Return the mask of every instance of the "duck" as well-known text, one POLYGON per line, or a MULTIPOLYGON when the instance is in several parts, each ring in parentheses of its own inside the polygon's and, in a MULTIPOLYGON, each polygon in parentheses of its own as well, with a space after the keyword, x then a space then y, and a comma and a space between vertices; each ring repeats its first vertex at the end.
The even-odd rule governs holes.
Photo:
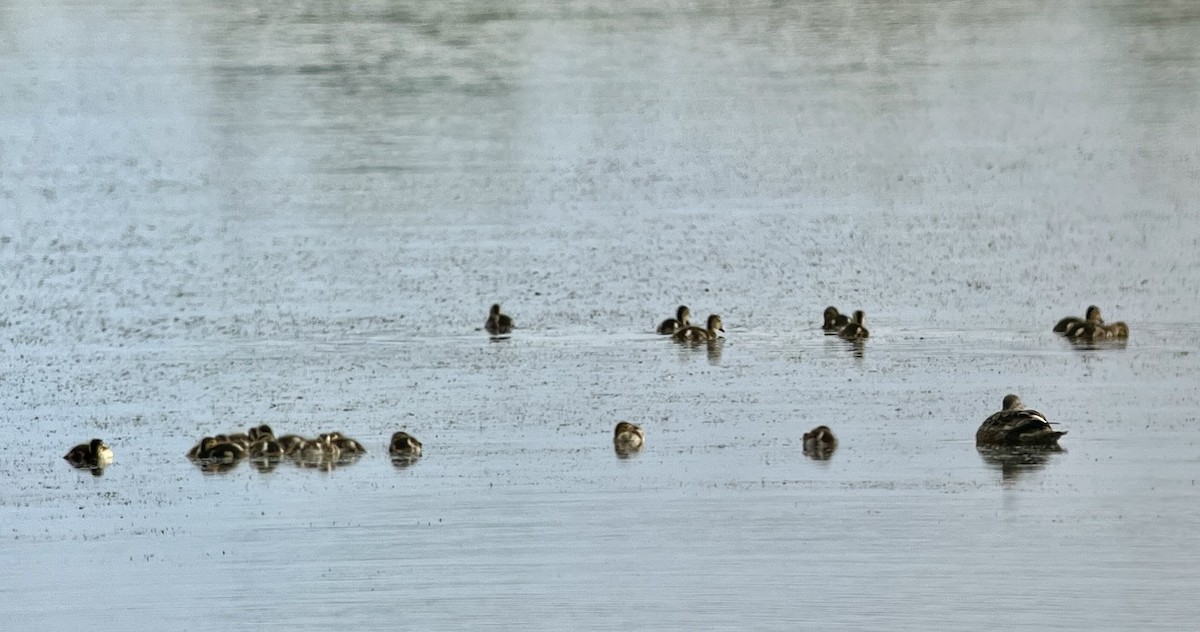
POLYGON ((1016 394, 1007 394, 1002 401, 1002 410, 988 417, 981 425, 976 434, 976 446, 1033 446, 1056 447, 1059 439, 1068 432, 1054 430, 1043 414, 1035 410, 1027 409, 1016 394))
POLYGON ((803 453, 814 458, 823 460, 828 459, 836 449, 838 444, 836 436, 828 426, 824 425, 819 425, 803 435, 803 453))
POLYGON ((199 458, 200 452, 206 449, 206 445, 210 445, 216 438, 209 436, 205 436, 186 453, 186 457, 193 459, 199 458))
POLYGON ((856 310, 850 322, 838 332, 839 336, 848 340, 863 339, 869 337, 869 331, 864 327, 865 317, 865 312, 862 310, 856 310))
POLYGON ((1105 326, 1106 327, 1109 338, 1118 339, 1127 339, 1129 335, 1128 325, 1123 321, 1119 321, 1105 326))
POLYGON ((422 443, 414 437, 408 433, 403 431, 397 431, 392 436, 389 445, 389 452, 392 457, 408 458, 419 457, 422 453, 422 443))
POLYGON ((711 314, 708 318, 706 327, 689 326, 681 328, 674 332, 673 336, 674 340, 692 342, 703 342, 716 340, 720 336, 724 334, 723 323, 721 317, 715 314, 711 314))
POLYGON ((94 438, 89 443, 77 445, 70 449, 63 458, 75 467, 102 468, 110 464, 113 459, 113 453, 111 449, 102 439, 94 438))
POLYGON ((640 451, 644 444, 644 432, 642 428, 627 421, 621 421, 616 424, 613 437, 614 449, 619 453, 625 454, 640 451))
POLYGON ((663 321, 658 327, 656 333, 663 335, 671 335, 675 333, 680 329, 690 326, 690 309, 685 305, 680 305, 677 309, 675 318, 669 318, 663 321))
POLYGON ((823 313, 823 330, 836 333, 846 327, 851 321, 850 317, 839 312, 835 306, 828 306, 823 313))
POLYGON ((1093 322, 1103 324, 1103 321, 1100 310, 1096 305, 1089 305, 1086 310, 1084 319, 1072 316, 1065 317, 1059 321, 1053 328, 1053 332, 1067 334, 1072 327, 1078 326, 1087 322, 1093 322))
POLYGON ((512 318, 502 313, 499 303, 492 305, 489 315, 485 323, 485 330, 492 335, 500 335, 509 334, 514 328, 514 324, 512 318))

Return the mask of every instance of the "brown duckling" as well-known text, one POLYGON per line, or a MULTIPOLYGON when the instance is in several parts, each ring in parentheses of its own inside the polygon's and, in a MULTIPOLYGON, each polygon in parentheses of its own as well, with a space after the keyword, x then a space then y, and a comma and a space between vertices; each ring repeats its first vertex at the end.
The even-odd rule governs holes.
POLYGON ((247 452, 251 458, 262 458, 274 459, 285 457, 285 452, 282 446, 273 438, 264 435, 250 444, 247 452))
POLYGON ((850 340, 863 339, 869 337, 869 332, 865 327, 865 312, 862 310, 856 310, 850 322, 838 332, 839 337, 850 340))
POLYGON ((828 306, 823 313, 823 330, 830 332, 837 333, 847 326, 851 321, 850 317, 840 313, 835 306, 828 306))
POLYGON ((246 456, 246 448, 239 443, 219 440, 220 435, 211 439, 207 438, 204 446, 198 453, 196 458, 199 460, 207 460, 229 462, 237 461, 246 456))
POLYGON ((421 456, 423 447, 421 442, 407 432, 401 431, 397 431, 392 436, 389 445, 389 454, 394 458, 413 458, 421 456))
POLYGON ((1072 316, 1065 317, 1059 321, 1053 328, 1053 332, 1066 334, 1072 328, 1088 322, 1103 324, 1103 321, 1100 310, 1096 305, 1091 305, 1087 308, 1084 319, 1072 316))
POLYGON ((616 424, 613 437, 614 449, 620 454, 627 454, 640 451, 644 444, 644 433, 643 429, 636 425, 626 421, 621 421, 616 424))
POLYGON ((675 333, 680 329, 685 328, 690 326, 690 309, 685 305, 678 306, 675 318, 669 318, 663 321, 658 327, 656 333, 664 335, 671 335, 675 333))
POLYGON ((262 424, 256 427, 251 427, 247 432, 249 438, 252 443, 264 438, 274 440, 275 438, 273 431, 269 425, 265 424, 262 424))
POLYGON ((1058 439, 1067 432, 1054 430, 1043 414, 1035 410, 1025 408, 1019 397, 1014 394, 1007 394, 1002 401, 1002 410, 988 417, 977 430, 976 439, 977 446, 1057 446, 1058 439))
POLYGON ((803 435, 803 453, 815 459, 822 460, 828 459, 836 449, 838 444, 837 439, 828 426, 823 425, 819 425, 803 435))
POLYGON ((276 441, 284 451, 285 455, 292 455, 298 452, 309 440, 302 436, 291 434, 287 434, 276 438, 276 441))
POLYGON ((694 342, 702 342, 713 341, 724 334, 723 323, 721 317, 715 314, 711 314, 707 319, 707 323, 705 328, 694 326, 687 326, 676 331, 673 335, 673 339, 677 341, 694 342))
POLYGON ((102 439, 94 438, 89 443, 77 445, 70 449, 64 457, 72 466, 80 468, 104 468, 113 461, 113 454, 111 449, 102 439))
POLYGON ((489 315, 485 323, 485 330, 492 335, 503 335, 511 333, 515 326, 511 317, 502 313, 499 303, 492 305, 489 315))

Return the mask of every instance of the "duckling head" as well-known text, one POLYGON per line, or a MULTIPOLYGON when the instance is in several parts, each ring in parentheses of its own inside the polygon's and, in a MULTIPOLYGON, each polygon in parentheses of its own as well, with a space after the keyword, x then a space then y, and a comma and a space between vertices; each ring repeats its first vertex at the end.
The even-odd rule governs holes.
POLYGON ((1103 322, 1100 309, 1097 305, 1091 305, 1086 309, 1085 320, 1092 322, 1103 322))
POLYGON ((1002 405, 1002 410, 1020 410, 1025 408, 1018 395, 1014 394, 1008 394, 1003 398, 1002 405))

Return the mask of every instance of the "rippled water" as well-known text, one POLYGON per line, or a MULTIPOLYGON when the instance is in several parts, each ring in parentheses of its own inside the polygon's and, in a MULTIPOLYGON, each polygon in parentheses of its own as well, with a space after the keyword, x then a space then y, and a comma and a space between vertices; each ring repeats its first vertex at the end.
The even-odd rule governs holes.
POLYGON ((0 4, 0 414, 10 444, 0 470, 0 616, 19 629, 65 629, 96 611, 117 628, 418 629, 989 629, 1191 629, 1200 613, 1200 437, 1197 393, 1200 217, 1200 13, 1192 3, 648 2, 614 5, 582 1, 547 3, 244 3, 0 4), (200 436, 266 422, 282 433, 342 429, 371 451, 358 463, 326 472, 291 467, 204 474, 182 456, 200 436), (1067 429, 1063 452, 1001 459, 975 451, 973 431, 1013 391, 1067 429), (1078 350, 1048 330, 1093 302, 1132 328, 1128 345, 1078 350), (680 303, 724 316, 728 338, 717 347, 683 348, 649 332, 680 303), (859 348, 819 332, 824 305, 866 309, 871 338, 859 348), (117 461, 99 477, 71 469, 59 456, 93 435, 112 444, 117 461), (822 422, 837 431, 842 445, 828 462, 803 457, 800 435, 822 422), (631 460, 613 454, 610 429, 623 418, 646 428, 647 449, 631 460), (404 469, 387 460, 386 439, 401 428, 423 440, 426 456, 404 469), (518 320, 515 336, 491 342, 480 327, 495 300, 518 320))

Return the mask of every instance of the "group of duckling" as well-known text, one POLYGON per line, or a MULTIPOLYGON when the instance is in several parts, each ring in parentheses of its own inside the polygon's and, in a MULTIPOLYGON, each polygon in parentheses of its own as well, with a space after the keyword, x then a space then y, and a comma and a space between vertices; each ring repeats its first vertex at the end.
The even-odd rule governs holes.
POLYGON ((359 442, 336 431, 319 434, 316 438, 308 438, 298 435, 290 434, 277 437, 269 425, 263 424, 248 429, 246 433, 238 432, 204 437, 186 453, 189 458, 204 471, 226 471, 233 468, 244 459, 249 459, 254 466, 262 471, 269 471, 286 457, 299 466, 329 470, 335 467, 352 463, 367 452, 359 442))
POLYGON ((681 342, 713 342, 724 335, 723 323, 721 317, 716 314, 710 314, 707 319, 705 328, 690 324, 690 309, 685 305, 681 305, 677 308, 675 317, 665 319, 656 330, 658 334, 671 336, 675 340, 681 342))
MULTIPOLYGON (((227 471, 246 458, 262 470, 270 470, 286 456, 301 466, 328 469, 353 462, 367 452, 359 442, 338 432, 321 433, 314 439, 291 434, 276 437, 270 426, 263 424, 241 432, 204 437, 186 455, 205 471, 227 471)), ((979 448, 1058 448, 1058 439, 1067 433, 1055 429, 1042 413, 1025 407, 1017 395, 1009 394, 1002 400, 1002 409, 987 418, 977 430, 976 443, 979 448)), ((1073 341, 1127 340, 1129 332, 1125 322, 1105 323, 1097 306, 1090 305, 1082 318, 1072 316, 1061 319, 1052 329, 1073 341)), ((675 317, 664 320, 657 329, 657 334, 668 335, 681 342, 706 342, 716 340, 724 331, 720 315, 710 314, 705 328, 690 325, 690 308, 680 304, 675 317)), ((98 474, 113 461, 113 451, 101 438, 72 448, 64 457, 72 466, 98 474)), ((856 310, 852 316, 843 315, 832 305, 823 310, 823 331, 851 340, 868 338, 863 310, 856 310)), ((627 458, 640 452, 646 442, 643 428, 623 420, 614 428, 614 450, 620 458, 627 458)), ((838 445, 837 438, 828 426, 820 425, 803 435, 803 452, 812 458, 822 460, 830 458, 838 445)), ((422 443, 406 432, 398 431, 392 435, 388 448, 394 464, 402 468, 422 455, 422 443)), ((491 335, 506 335, 514 329, 513 320, 495 303, 484 326, 491 335)))
POLYGON ((1062 319, 1054 326, 1053 331, 1061 334, 1070 340, 1077 342, 1090 343, 1106 340, 1126 340, 1129 334, 1128 326, 1122 321, 1106 324, 1103 319, 1099 308, 1095 305, 1089 305, 1083 318, 1069 316, 1062 319))

